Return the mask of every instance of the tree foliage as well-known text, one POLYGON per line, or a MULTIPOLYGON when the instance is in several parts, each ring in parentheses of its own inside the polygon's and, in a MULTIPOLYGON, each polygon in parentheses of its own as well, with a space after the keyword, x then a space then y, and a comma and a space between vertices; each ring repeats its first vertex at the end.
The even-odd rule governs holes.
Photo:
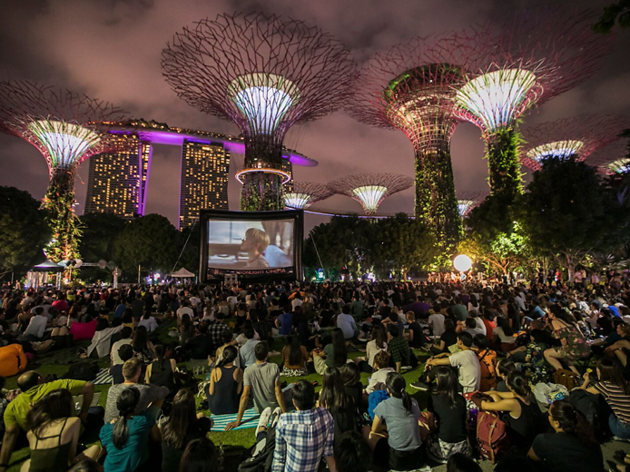
POLYGON ((574 268, 586 254, 603 249, 611 242, 612 215, 618 210, 618 206, 598 177, 596 169, 574 159, 570 158, 562 160, 550 159, 544 162, 542 169, 534 174, 533 180, 528 187, 529 192, 525 195, 524 216, 524 224, 532 245, 539 250, 556 256, 569 271, 569 279, 572 280, 574 268))
POLYGON ((380 277, 387 277, 390 272, 404 275, 412 269, 423 270, 433 263, 438 252, 435 238, 422 222, 409 218, 407 214, 402 213, 390 218, 370 221, 356 217, 333 217, 329 223, 321 224, 312 230, 304 246, 304 265, 309 269, 321 267, 327 272, 327 276, 331 278, 333 273, 339 273, 343 267, 353 276, 359 277, 364 273, 374 269, 380 277))
POLYGON ((593 26, 593 30, 597 32, 606 34, 611 32, 617 22, 621 29, 630 28, 630 0, 621 0, 616 3, 606 6, 598 22, 593 26))
MULTIPOLYGON (((96 263, 101 260, 118 262, 115 257, 115 242, 118 235, 122 233, 126 225, 126 221, 116 215, 109 213, 89 213, 79 217, 83 232, 79 247, 79 251, 84 262, 92 263, 96 263)), ((110 270, 103 270, 97 267, 85 267, 80 269, 80 277, 85 281, 108 280, 112 278, 110 270)))
POLYGON ((41 252, 44 246, 50 240, 50 231, 45 221, 45 212, 39 210, 39 203, 28 192, 20 190, 14 187, 4 187, 0 188, 0 273, 28 267, 41 252))
POLYGON ((169 272, 175 263, 181 249, 178 243, 180 235, 167 218, 157 214, 150 214, 135 219, 129 223, 115 241, 114 248, 115 260, 123 272, 123 278, 133 281, 139 265, 143 268, 143 273, 154 271, 169 272))

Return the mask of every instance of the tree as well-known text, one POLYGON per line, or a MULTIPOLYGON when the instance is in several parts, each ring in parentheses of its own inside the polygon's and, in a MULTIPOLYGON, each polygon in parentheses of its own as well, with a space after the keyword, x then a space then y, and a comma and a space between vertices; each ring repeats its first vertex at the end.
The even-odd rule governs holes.
POLYGON ((115 260, 122 269, 124 279, 129 280, 135 280, 133 274, 137 274, 138 266, 142 266, 144 273, 151 271, 169 272, 175 263, 179 254, 179 233, 166 217, 155 214, 150 214, 135 219, 129 223, 115 241, 114 248, 115 260))
POLYGON ((1 186, 0 191, 0 277, 11 271, 28 267, 50 239, 50 231, 45 221, 45 212, 39 210, 40 205, 28 192, 20 190, 14 187, 1 186))
POLYGON ((482 263, 487 270, 497 271, 506 276, 516 270, 525 268, 531 260, 531 250, 521 224, 513 220, 510 232, 480 232, 470 231, 465 239, 460 243, 459 252, 470 256, 478 262, 482 263))
POLYGON ((408 273, 411 269, 424 270, 434 262, 440 251, 435 237, 431 231, 420 221, 416 219, 410 219, 406 213, 398 213, 394 217, 382 219, 375 223, 370 250, 371 256, 375 269, 380 276, 385 276, 390 272, 399 273, 405 281, 408 273))
POLYGON ((574 159, 570 158, 565 160, 549 159, 544 162, 542 169, 534 174, 533 180, 528 187, 529 192, 525 195, 524 216, 525 229, 534 248, 555 256, 568 269, 569 281, 573 281, 575 268, 587 254, 604 249, 610 234, 611 218, 615 207, 609 193, 599 179, 596 169, 574 159))
MULTIPOLYGON (((83 234, 79 246, 79 252, 84 262, 94 263, 101 260, 110 261, 115 260, 115 242, 117 237, 122 233, 126 226, 126 221, 116 215, 109 213, 89 213, 80 217, 80 222, 83 234)), ((85 267, 80 270, 81 278, 87 281, 95 281, 99 279, 103 279, 108 280, 112 278, 111 270, 103 270, 97 267, 85 267)))
POLYGON ((630 0, 621 0, 616 3, 606 6, 602 15, 597 23, 593 27, 594 31, 607 34, 611 32, 617 22, 622 30, 623 29, 630 27, 630 0))

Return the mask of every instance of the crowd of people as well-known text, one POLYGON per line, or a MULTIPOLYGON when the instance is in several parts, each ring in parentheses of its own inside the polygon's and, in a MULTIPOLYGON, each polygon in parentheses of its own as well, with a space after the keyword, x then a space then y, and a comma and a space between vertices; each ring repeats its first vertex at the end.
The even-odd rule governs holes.
MULTIPOLYGON (((76 349, 77 340, 90 340, 89 348, 78 351, 80 358, 108 358, 112 383, 103 408, 93 406, 94 384, 75 376, 56 380, 28 369, 18 377, 16 391, 2 391, 3 437, 0 453, 0 472, 8 468, 13 450, 29 445, 31 453, 21 470, 190 471, 218 471, 222 454, 207 436, 218 416, 231 415, 225 431, 244 426, 244 413, 253 407, 259 416, 258 427, 251 432, 257 443, 241 462, 241 470, 316 471, 322 467, 341 472, 420 470, 445 463, 449 471, 479 471, 478 457, 493 460, 497 470, 586 470, 605 471, 601 443, 612 438, 630 440, 630 308, 630 281, 625 273, 586 277, 582 272, 573 284, 538 279, 516 284, 446 281, 367 283, 277 284, 237 286, 131 286, 117 290, 93 287, 69 290, 42 289, 34 291, 5 288, 0 294, 1 345, 20 345, 30 361, 55 350, 76 349), (478 438, 488 421, 506 432, 503 438, 478 438), (196 378, 181 367, 194 364, 196 378)), ((624 456, 615 467, 625 471, 624 456)))

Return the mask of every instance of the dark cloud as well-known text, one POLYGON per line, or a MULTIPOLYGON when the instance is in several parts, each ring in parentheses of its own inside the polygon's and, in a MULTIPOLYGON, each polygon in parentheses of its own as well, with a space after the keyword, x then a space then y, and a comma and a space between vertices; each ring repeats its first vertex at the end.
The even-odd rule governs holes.
MULTIPOLYGON (((291 0, 132 0, 108 0, 20 1, 0 0, 0 79, 28 79, 62 86, 113 102, 127 109, 134 116, 166 122, 171 125, 233 133, 238 132, 234 125, 200 113, 177 98, 163 79, 160 66, 160 53, 176 31, 200 19, 223 13, 260 11, 285 15, 319 25, 345 43, 360 63, 375 53, 418 36, 445 32, 510 14, 507 5, 517 8, 545 5, 602 9, 613 0, 543 1, 456 0, 434 1, 331 0, 324 2, 299 2, 291 0)), ((294 128, 287 137, 286 144, 318 160, 321 164, 315 168, 295 168, 295 178, 326 182, 344 174, 358 172, 397 172, 413 175, 413 149, 402 132, 371 128, 355 121, 344 112, 338 112, 319 121, 294 128)), ((621 31, 612 54, 598 73, 579 87, 552 100, 527 116, 524 124, 533 124, 585 113, 630 113, 630 31, 621 31)), ((37 198, 42 198, 47 182, 46 163, 34 148, 16 138, 0 135, 0 185, 14 185, 29 191, 37 198)), ((454 135, 452 149, 456 188, 463 190, 485 191, 487 174, 479 132, 473 125, 461 124, 454 135)), ((148 198, 148 211, 163 213, 173 221, 177 218, 179 181, 179 149, 157 146, 154 151, 153 166, 148 198)), ((413 211, 414 191, 410 189, 386 200, 381 207, 383 212, 413 211)), ((359 205, 346 197, 337 196, 318 204, 322 209, 360 212, 359 205)), ((80 169, 76 187, 81 209, 85 200, 88 167, 85 163, 80 169)), ((230 190, 230 205, 237 209, 239 188, 233 178, 230 190)), ((306 223, 309 228, 325 219, 309 216, 306 223)), ((242 156, 234 156, 233 170, 242 160, 242 156)))

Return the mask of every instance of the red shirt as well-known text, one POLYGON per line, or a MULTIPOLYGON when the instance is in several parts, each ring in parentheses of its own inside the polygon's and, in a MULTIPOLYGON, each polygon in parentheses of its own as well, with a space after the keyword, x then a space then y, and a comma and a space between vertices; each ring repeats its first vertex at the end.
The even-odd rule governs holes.
POLYGON ((494 333, 493 332, 497 325, 495 322, 492 322, 484 318, 482 320, 485 326, 487 331, 486 335, 490 342, 492 342, 494 337, 494 333))

